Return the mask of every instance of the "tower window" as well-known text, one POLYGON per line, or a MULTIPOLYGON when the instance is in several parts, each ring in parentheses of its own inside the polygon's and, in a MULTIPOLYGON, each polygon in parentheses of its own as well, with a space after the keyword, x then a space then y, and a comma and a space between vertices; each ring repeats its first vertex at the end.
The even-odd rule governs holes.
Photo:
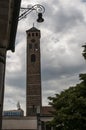
POLYGON ((32 54, 31 57, 31 62, 35 62, 36 61, 36 57, 35 54, 32 54))
POLYGON ((30 33, 27 35, 30 36, 30 33))
POLYGON ((32 39, 31 42, 35 42, 35 39, 32 39))
POLYGON ((32 33, 32 36, 34 36, 34 33, 32 33))
POLYGON ((35 44, 35 49, 38 49, 38 44, 35 44))
POLYGON ((29 44, 29 49, 32 49, 32 44, 29 44))
POLYGON ((36 33, 36 36, 38 36, 38 33, 36 33))

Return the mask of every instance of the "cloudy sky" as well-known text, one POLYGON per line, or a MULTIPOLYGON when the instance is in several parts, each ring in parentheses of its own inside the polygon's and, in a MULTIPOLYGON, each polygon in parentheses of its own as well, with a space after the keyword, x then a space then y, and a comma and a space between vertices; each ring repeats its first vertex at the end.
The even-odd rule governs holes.
POLYGON ((22 19, 19 23, 17 32, 15 49, 15 53, 13 53, 9 51, 7 54, 6 76, 5 89, 4 110, 12 109, 16 109, 16 105, 18 101, 20 102, 22 109, 26 109, 25 104, 26 106, 26 52, 26 30, 30 29, 33 25, 34 22, 35 27, 41 30, 41 66, 42 88, 42 104, 44 105, 48 105, 48 102, 47 97, 52 96, 56 93, 58 93, 65 89, 66 89, 79 83, 79 79, 78 74, 86 72, 86 64, 84 59, 83 58, 81 52, 82 54, 83 48, 81 47, 86 41, 86 0, 42 0, 22 0, 22 7, 31 7, 31 5, 40 4, 42 4, 45 8, 44 19, 45 19, 44 23, 40 24, 36 22, 37 14, 35 11, 31 12, 26 19, 22 19))

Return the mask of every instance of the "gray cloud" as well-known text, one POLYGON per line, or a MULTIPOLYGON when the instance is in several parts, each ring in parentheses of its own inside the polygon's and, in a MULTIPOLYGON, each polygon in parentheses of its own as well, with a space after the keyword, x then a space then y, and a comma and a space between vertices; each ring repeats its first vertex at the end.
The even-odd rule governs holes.
POLYGON ((86 0, 81 0, 82 2, 86 2, 86 0))
POLYGON ((81 11, 76 9, 72 8, 74 9, 69 9, 65 11, 64 9, 60 9, 58 12, 57 17, 57 22, 56 31, 61 32, 66 31, 73 28, 79 23, 81 22, 82 23, 84 18, 81 12, 79 12, 81 11))
POLYGON ((12 85, 17 89, 19 86, 21 89, 25 88, 25 73, 24 75, 14 76, 18 74, 16 74, 12 77, 8 77, 8 81, 7 79, 6 83, 8 86, 12 86, 12 85))

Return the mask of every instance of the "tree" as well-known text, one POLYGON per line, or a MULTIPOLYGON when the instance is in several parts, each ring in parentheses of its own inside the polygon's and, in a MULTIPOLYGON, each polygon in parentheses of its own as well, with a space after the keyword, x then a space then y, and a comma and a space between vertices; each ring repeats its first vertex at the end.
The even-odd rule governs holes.
MULTIPOLYGON (((59 94, 56 94, 55 97, 49 97, 50 102, 48 103, 54 108, 54 112, 52 112, 54 118, 53 119, 50 123, 51 125, 56 126, 53 128, 60 130, 85 130, 86 128, 86 74, 80 74, 79 76, 81 81, 80 83, 73 87, 71 87, 68 89, 63 91, 59 94)), ((86 60, 86 45, 84 45, 84 50, 82 54, 86 60)))
POLYGON ((81 46, 84 47, 83 53, 82 54, 86 60, 86 43, 85 45, 81 46))

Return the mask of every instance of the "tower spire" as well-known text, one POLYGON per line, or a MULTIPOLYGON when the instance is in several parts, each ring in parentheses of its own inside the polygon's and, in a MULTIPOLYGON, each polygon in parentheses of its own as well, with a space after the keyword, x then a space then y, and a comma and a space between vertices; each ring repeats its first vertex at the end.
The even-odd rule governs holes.
POLYGON ((18 110, 22 109, 21 108, 20 103, 18 100, 17 105, 18 110))
POLYGON ((34 24, 33 22, 33 26, 34 28, 34 24))

